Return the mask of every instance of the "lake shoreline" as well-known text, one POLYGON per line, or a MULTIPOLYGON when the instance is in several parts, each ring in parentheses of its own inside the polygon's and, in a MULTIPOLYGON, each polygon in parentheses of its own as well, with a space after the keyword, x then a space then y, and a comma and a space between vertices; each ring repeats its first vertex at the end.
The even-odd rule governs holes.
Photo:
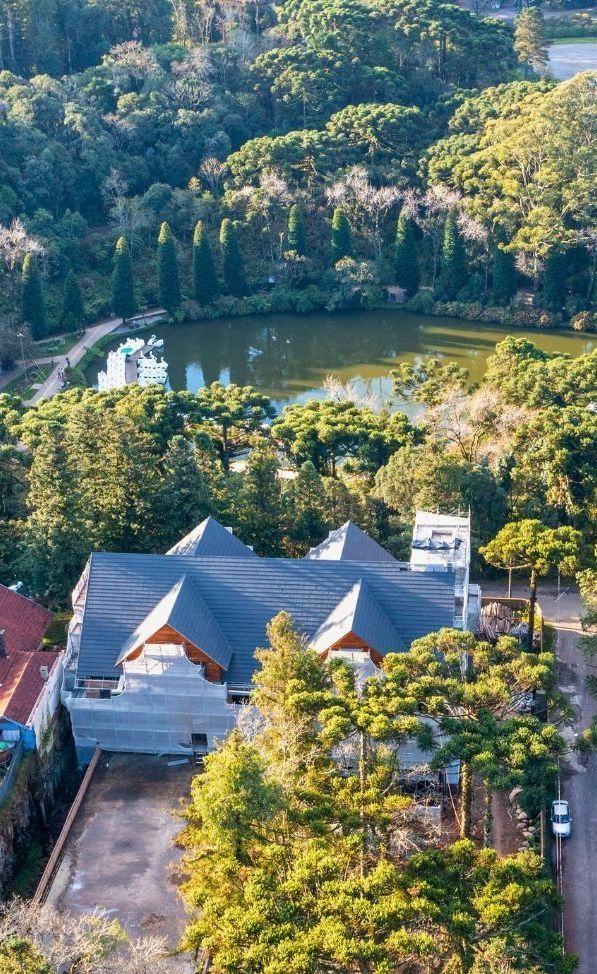
MULTIPOLYGON (((546 329, 513 326, 410 312, 389 303, 382 308, 364 311, 321 312, 302 315, 277 312, 203 319, 179 324, 154 323, 147 328, 165 340, 164 355, 169 364, 170 388, 195 392, 212 382, 252 385, 270 397, 277 408, 293 402, 322 397, 327 376, 335 375, 344 383, 350 382, 361 395, 371 395, 383 402, 389 394, 388 373, 400 361, 416 362, 432 354, 456 362, 470 371, 472 381, 478 381, 496 344, 511 335, 532 341, 547 351, 579 355, 597 345, 597 337, 559 327, 546 329)), ((88 386, 94 386, 109 348, 105 346, 86 370, 84 378, 88 386)), ((126 327, 111 335, 111 348, 121 343, 125 333, 136 334, 142 330, 126 327)))

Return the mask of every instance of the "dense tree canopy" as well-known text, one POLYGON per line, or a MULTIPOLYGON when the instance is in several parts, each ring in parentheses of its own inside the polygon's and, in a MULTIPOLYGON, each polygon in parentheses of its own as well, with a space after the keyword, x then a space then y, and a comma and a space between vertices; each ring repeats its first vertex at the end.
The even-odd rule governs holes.
POLYGON ((469 839, 440 848, 425 832, 412 799, 401 787, 399 743, 422 729, 418 707, 454 724, 453 750, 478 762, 496 789, 526 778, 532 750, 542 768, 544 786, 564 742, 552 729, 549 733, 531 718, 504 716, 523 688, 550 683, 552 658, 523 658, 512 639, 491 650, 468 635, 448 629, 414 644, 410 652, 388 657, 380 680, 371 680, 357 693, 353 671, 344 663, 326 664, 294 632, 291 619, 283 612, 269 624, 269 647, 257 653, 262 669, 256 674, 254 700, 261 717, 247 732, 235 732, 221 749, 207 759, 205 773, 195 780, 182 841, 188 852, 183 895, 193 913, 184 938, 185 947, 205 950, 214 971, 266 974, 342 969, 361 974, 401 969, 423 974, 432 962, 440 971, 477 972, 491 970, 494 962, 511 971, 564 972, 571 968, 546 920, 555 902, 553 886, 543 873, 540 860, 532 852, 500 860, 493 850, 478 850, 469 839), (487 766, 488 716, 493 715, 493 739, 503 738, 492 769, 487 766), (473 656, 477 675, 471 682, 462 681, 462 647, 473 656))

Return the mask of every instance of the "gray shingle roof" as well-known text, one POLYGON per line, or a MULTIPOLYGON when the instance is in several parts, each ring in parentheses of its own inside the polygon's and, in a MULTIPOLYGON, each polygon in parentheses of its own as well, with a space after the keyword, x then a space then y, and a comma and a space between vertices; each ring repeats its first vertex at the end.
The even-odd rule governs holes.
POLYGON ((311 645, 319 652, 325 651, 351 632, 382 655, 389 652, 397 652, 406 650, 404 642, 370 591, 369 587, 363 579, 359 579, 321 625, 311 640, 311 645))
POLYGON ((209 516, 173 546, 166 554, 171 555, 202 556, 257 557, 252 550, 241 541, 236 536, 213 517, 209 516))
POLYGON ((115 665, 120 663, 136 648, 142 645, 162 627, 168 625, 173 629, 186 641, 202 649, 205 654, 225 670, 228 668, 232 654, 231 648, 214 618, 201 596, 196 585, 186 573, 180 577, 166 594, 149 613, 126 642, 115 665))
POLYGON ((347 560, 365 562, 396 562, 393 556, 351 521, 348 521, 340 527, 331 531, 326 539, 319 545, 311 550, 305 557, 311 560, 347 560))
POLYGON ((80 678, 114 677, 116 660, 135 631, 185 573, 190 579, 230 647, 232 654, 225 678, 231 683, 248 683, 255 667, 254 648, 267 645, 266 625, 280 610, 287 610, 292 616, 297 627, 311 638, 360 579, 365 581, 370 594, 407 647, 413 639, 454 623, 454 575, 450 572, 408 572, 395 560, 364 564, 350 561, 316 561, 292 559, 170 556, 135 554, 99 553, 91 556, 87 596, 82 626, 78 673, 80 678))

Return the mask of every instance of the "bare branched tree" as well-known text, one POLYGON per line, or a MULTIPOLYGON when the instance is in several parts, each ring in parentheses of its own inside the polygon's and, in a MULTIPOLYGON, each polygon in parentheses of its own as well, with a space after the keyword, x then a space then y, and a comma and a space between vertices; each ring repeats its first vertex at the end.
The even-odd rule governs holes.
POLYGON ((371 242, 375 259, 381 258, 383 242, 383 229, 388 218, 402 194, 397 188, 392 186, 376 187, 370 182, 366 168, 355 165, 346 176, 332 185, 326 192, 329 202, 335 206, 342 206, 350 215, 354 224, 362 227, 365 235, 371 242))
POLYGON ((17 899, 0 904, 0 943, 21 939, 27 941, 44 960, 61 974, 123 974, 166 974, 171 968, 167 955, 167 943, 164 938, 152 937, 129 940, 118 922, 104 915, 99 911, 82 915, 60 912, 47 903, 40 905, 17 899))
POLYGON ((431 287, 435 288, 445 223, 448 213, 459 208, 461 200, 458 192, 442 184, 437 184, 430 187, 424 195, 418 198, 412 194, 404 200, 411 208, 412 215, 430 242, 432 254, 431 281, 431 287))
POLYGON ((358 381, 355 379, 351 379, 344 383, 336 374, 328 374, 325 379, 323 385, 327 397, 337 402, 346 401, 352 402, 360 406, 368 408, 375 412, 379 412, 382 408, 383 404, 379 397, 371 391, 364 392, 358 389, 358 381))
POLYGON ((215 157, 211 156, 204 159, 201 164, 199 170, 200 175, 214 197, 218 197, 221 193, 223 180, 226 170, 226 165, 215 157))
POLYGON ((508 450, 512 435, 528 415, 528 411, 523 407, 514 406, 504 403, 498 390, 484 386, 470 394, 459 385, 447 389, 441 401, 426 411, 423 420, 429 427, 432 437, 444 446, 460 454, 462 458, 472 463, 492 458, 497 459, 508 450))
POLYGON ((28 252, 40 256, 44 254, 44 248, 38 240, 28 234, 21 220, 16 219, 7 227, 0 225, 0 276, 5 276, 8 281, 11 300, 14 304, 17 280, 24 257, 28 252))

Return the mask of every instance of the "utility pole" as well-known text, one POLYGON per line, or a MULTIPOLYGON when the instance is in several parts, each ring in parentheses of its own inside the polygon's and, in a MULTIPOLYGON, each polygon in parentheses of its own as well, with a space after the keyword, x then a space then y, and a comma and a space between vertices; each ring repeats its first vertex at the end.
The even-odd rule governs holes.
POLYGON ((24 354, 24 350, 23 341, 24 337, 23 332, 19 331, 16 336, 20 340, 21 354, 21 360, 23 364, 24 365, 25 365, 24 354))

